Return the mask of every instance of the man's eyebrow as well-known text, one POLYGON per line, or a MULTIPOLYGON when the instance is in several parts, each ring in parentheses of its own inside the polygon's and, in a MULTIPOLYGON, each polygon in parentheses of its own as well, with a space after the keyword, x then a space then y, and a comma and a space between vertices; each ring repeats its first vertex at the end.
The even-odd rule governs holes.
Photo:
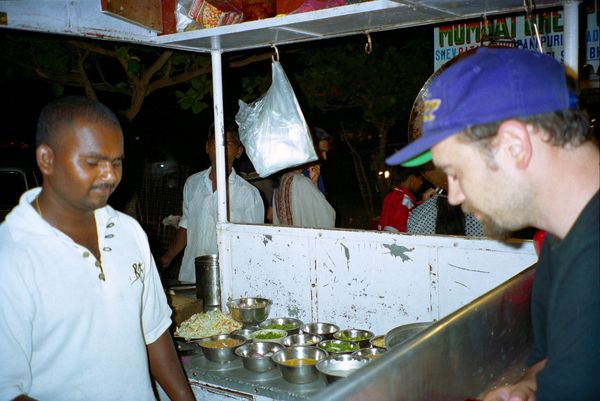
POLYGON ((84 157, 102 160, 107 160, 111 161, 124 160, 125 157, 123 153, 119 156, 115 158, 110 158, 98 153, 92 152, 91 153, 87 153, 83 155, 84 157))

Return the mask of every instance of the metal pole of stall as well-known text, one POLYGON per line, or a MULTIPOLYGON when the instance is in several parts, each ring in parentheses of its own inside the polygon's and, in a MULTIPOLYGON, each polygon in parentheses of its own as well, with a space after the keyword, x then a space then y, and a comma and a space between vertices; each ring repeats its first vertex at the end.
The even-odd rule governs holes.
POLYGON ((579 46, 578 42, 579 36, 579 10, 578 10, 580 1, 570 0, 563 3, 564 15, 564 31, 563 36, 564 60, 564 64, 570 68, 578 75, 578 66, 579 46))
POLYGON ((211 40, 212 48, 211 52, 212 70, 213 97, 214 109, 215 144, 216 148, 216 166, 218 213, 218 222, 221 223, 227 222, 227 199, 225 161, 224 138, 223 93, 221 55, 221 51, 219 48, 219 38, 214 36, 211 40))
POLYGON ((230 282, 230 272, 225 268, 230 264, 226 262, 230 259, 228 247, 224 246, 221 231, 223 224, 227 223, 228 208, 227 187, 226 166, 224 140, 223 87, 222 76, 222 52, 219 37, 216 36, 211 38, 211 60, 212 72, 214 119, 215 133, 216 159, 216 166, 218 215, 217 224, 218 257, 219 263, 218 265, 221 302, 221 308, 224 308, 223 299, 227 298, 228 291, 226 291, 224 283, 230 282))

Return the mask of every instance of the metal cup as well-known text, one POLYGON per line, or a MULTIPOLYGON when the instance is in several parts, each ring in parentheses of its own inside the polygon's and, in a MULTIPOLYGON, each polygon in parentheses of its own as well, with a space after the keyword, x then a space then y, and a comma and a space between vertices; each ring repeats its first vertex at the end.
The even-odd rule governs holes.
POLYGON ((217 255, 212 254, 210 255, 204 255, 195 258, 196 284, 196 297, 203 300, 203 307, 204 311, 220 309, 220 300, 221 296, 220 285, 220 273, 217 255))

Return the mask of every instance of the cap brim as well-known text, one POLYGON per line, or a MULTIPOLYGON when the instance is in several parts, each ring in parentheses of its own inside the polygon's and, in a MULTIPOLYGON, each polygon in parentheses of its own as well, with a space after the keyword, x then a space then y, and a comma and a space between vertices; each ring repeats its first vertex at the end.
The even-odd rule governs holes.
POLYGON ((406 167, 415 167, 420 166, 429 162, 432 160, 432 155, 430 150, 427 151, 403 163, 401 163, 401 166, 406 167))

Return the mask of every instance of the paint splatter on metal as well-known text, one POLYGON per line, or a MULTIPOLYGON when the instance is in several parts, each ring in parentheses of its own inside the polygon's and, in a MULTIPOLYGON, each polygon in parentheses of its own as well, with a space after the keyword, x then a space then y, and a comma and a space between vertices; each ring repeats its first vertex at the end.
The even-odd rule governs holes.
POLYGON ((390 255, 401 258, 402 262, 405 262, 411 260, 411 258, 405 254, 408 252, 412 252, 414 250, 400 245, 394 244, 382 244, 383 246, 389 250, 390 255))
POLYGON ((479 273, 490 274, 490 272, 488 271, 479 270, 475 269, 471 269, 459 266, 452 264, 449 263, 448 265, 455 268, 462 270, 479 273))
POLYGON ((344 250, 344 252, 346 260, 347 268, 349 272, 350 269, 349 265, 350 257, 349 248, 343 244, 340 244, 344 250))
POLYGON ((272 242, 273 238, 272 240, 272 235, 263 235, 263 243, 265 246, 269 243, 267 242, 272 242))

